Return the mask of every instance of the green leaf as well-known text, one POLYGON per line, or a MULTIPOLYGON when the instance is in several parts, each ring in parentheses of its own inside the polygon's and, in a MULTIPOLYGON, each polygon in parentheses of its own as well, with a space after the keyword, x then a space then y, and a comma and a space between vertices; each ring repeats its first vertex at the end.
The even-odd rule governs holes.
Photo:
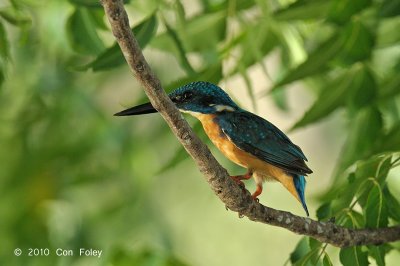
POLYGON ((360 20, 358 20, 351 23, 345 27, 342 33, 341 37, 343 39, 344 44, 339 54, 340 60, 346 64, 350 64, 359 61, 365 60, 370 58, 373 49, 375 44, 375 36, 370 29, 363 24, 360 20))
POLYGON ((201 0, 202 6, 206 14, 207 13, 215 12, 219 11, 226 10, 230 7, 231 8, 235 8, 235 11, 239 11, 241 10, 250 8, 255 6, 254 0, 236 0, 234 4, 235 5, 229 6, 229 1, 225 1, 201 0))
POLYGON ((341 249, 339 254, 340 262, 345 266, 363 266, 368 265, 368 256, 366 252, 362 252, 360 247, 356 246, 358 247, 343 248, 341 249))
POLYGON ((325 0, 310 0, 308 1, 297 1, 290 5, 282 9, 277 10, 273 15, 274 18, 278 20, 303 20, 322 19, 326 18, 327 15, 333 1, 325 0))
MULTIPOLYGON (((344 185, 340 184, 335 186, 321 196, 321 199, 324 201, 330 202, 330 211, 331 215, 336 214, 344 209, 349 207, 353 199, 357 189, 359 182, 355 185, 356 180, 354 173, 349 173, 347 177, 348 182, 344 185)), ((335 219, 337 218, 339 217, 335 217, 335 219)))
MULTIPOLYGON (((349 212, 347 212, 348 217, 349 217, 348 221, 343 225, 346 227, 357 228, 361 228, 365 227, 365 223, 364 218, 359 212, 353 210, 349 212)), ((347 205, 346 207, 348 207, 347 205)))
POLYGON ((297 262, 303 258, 310 250, 307 239, 309 239, 303 236, 296 246, 294 250, 290 255, 290 262, 293 264, 297 262))
POLYGON ((393 196, 393 195, 389 190, 388 186, 385 186, 383 190, 384 196, 385 194, 385 198, 387 205, 388 213, 389 217, 396 221, 396 222, 400 222, 400 204, 397 198, 393 196))
POLYGON ((400 75, 390 75, 383 83, 380 87, 380 90, 378 91, 379 95, 379 97, 383 99, 393 97, 400 93, 400 75))
MULTIPOLYGON (((183 44, 181 45, 189 52, 200 52, 203 56, 206 51, 216 51, 217 44, 224 39, 226 26, 226 11, 219 11, 221 12, 210 13, 192 17, 191 19, 187 20, 184 26, 175 29, 176 32, 183 44)), ((152 47, 168 52, 172 52, 177 54, 178 50, 173 46, 175 45, 168 32, 156 36, 152 42, 152 47)))
MULTIPOLYGON (((312 252, 312 254, 308 255, 311 257, 306 261, 310 261, 312 264, 313 265, 317 265, 319 261, 320 257, 320 252, 322 245, 323 244, 319 241, 313 238, 309 237, 309 245, 312 252)), ((302 264, 300 263, 300 265, 304 265, 302 264)))
POLYGON ((319 221, 329 218, 331 214, 331 204, 330 202, 326 202, 319 207, 316 212, 316 215, 319 221))
POLYGON ((354 184, 354 183, 356 180, 356 175, 354 172, 349 174, 347 179, 349 184, 354 184))
POLYGON ((350 130, 348 138, 344 146, 341 157, 338 164, 338 173, 340 173, 349 166, 357 160, 362 159, 374 152, 371 149, 376 140, 382 137, 382 129, 383 123, 382 119, 381 114, 377 108, 371 106, 371 107, 360 110, 352 121, 350 130))
MULTIPOLYGON (((255 1, 253 0, 236 0, 235 7, 236 11, 238 11, 250 8, 255 6, 255 1)), ((229 1, 224 1, 227 2, 229 5, 229 1)))
POLYGON ((98 35, 96 29, 96 24, 93 19, 91 15, 89 10, 85 8, 76 8, 73 14, 69 18, 67 24, 67 31, 69 39, 70 44, 76 52, 86 54, 97 54, 104 50, 104 45, 102 41, 98 35))
POLYGON ((330 113, 339 108, 344 104, 347 98, 350 105, 355 108, 359 108, 370 103, 374 99, 376 86, 373 77, 368 69, 362 65, 356 65, 346 73, 340 75, 327 84, 325 88, 321 92, 317 99, 311 107, 298 122, 296 122, 292 129, 303 127, 309 124, 314 123, 330 114, 330 113))
POLYGON ((157 30, 158 23, 157 22, 157 18, 155 14, 154 14, 147 19, 133 28, 132 30, 138 42, 142 49, 147 46, 147 45, 150 41, 155 35, 157 30))
POLYGON ((256 110, 257 112, 257 104, 252 83, 248 74, 244 68, 239 68, 240 73, 245 83, 246 87, 246 91, 249 97, 250 97, 251 103, 255 111, 256 110))
POLYGON ((371 190, 370 190, 365 210, 365 220, 367 228, 371 228, 386 227, 388 224, 388 215, 386 203, 385 198, 382 193, 381 187, 375 184, 371 190))
POLYGON ((334 266, 328 254, 326 252, 323 259, 323 266, 334 266))
POLYGON ((102 7, 100 3, 100 1, 96 0, 67 0, 71 3, 75 5, 83 7, 96 8, 100 8, 102 7))
MULTIPOLYGON (((99 0, 68 0, 70 3, 78 6, 92 8, 102 8, 102 6, 99 0)), ((130 2, 130 0, 123 0, 124 4, 126 4, 130 2)))
POLYGON ((331 81, 324 89, 320 94, 317 99, 310 108, 306 112, 300 120, 295 123, 291 129, 292 130, 314 123, 327 116, 335 110, 339 108, 344 104, 345 98, 346 93, 348 93, 348 89, 351 88, 353 77, 349 74, 345 74, 347 75, 340 76, 331 81))
POLYGON ((26 13, 19 10, 17 10, 13 8, 3 8, 1 9, 0 10, 0 17, 1 17, 8 22, 16 26, 24 26, 28 25, 32 23, 31 17, 27 14, 26 13))
POLYGON ((103 71, 113 69, 124 64, 125 62, 122 52, 118 44, 116 42, 115 44, 108 48, 106 50, 99 54, 97 58, 93 61, 81 67, 76 68, 79 70, 86 70, 90 68, 94 71, 103 71))
POLYGON ((7 33, 1 21, 0 22, 0 56, 3 60, 7 60, 8 59, 10 54, 10 50, 9 43, 7 37, 7 33))
POLYGON ((197 16, 192 19, 188 21, 186 26, 178 30, 178 31, 182 37, 189 52, 196 51, 215 50, 218 43, 223 40, 225 36, 226 26, 226 11, 216 12, 217 13, 202 14, 201 16, 197 16))
POLYGON ((329 19, 334 22, 341 24, 343 23, 347 23, 353 15, 370 6, 372 2, 372 0, 353 0, 350 2, 346 0, 334 0, 331 9, 329 13, 329 19))
POLYGON ((128 251, 121 249, 115 249, 111 255, 110 261, 112 265, 125 266, 135 265, 154 266, 183 266, 188 265, 177 258, 172 254, 170 254, 151 249, 145 249, 141 251, 128 251))
POLYGON ((95 24, 96 28, 103 30, 108 30, 108 27, 106 26, 104 17, 105 17, 104 9, 91 9, 93 10, 88 10, 90 11, 89 14, 92 18, 93 23, 95 24))
POLYGON ((379 12, 380 16, 385 17, 392 17, 399 16, 400 14, 400 1, 386 0, 384 0, 382 4, 381 5, 379 12))
MULTIPOLYGON (((400 33, 398 29, 400 28, 400 17, 398 16, 393 18, 381 20, 378 26, 377 32, 376 43, 377 48, 384 48, 386 47, 398 45, 398 44, 400 40, 400 33)), ((400 3, 400 1, 397 2, 400 3)))
POLYGON ((400 123, 398 123, 392 127, 384 136, 377 141, 375 146, 374 149, 375 153, 386 152, 396 152, 400 151, 400 123))
POLYGON ((237 61, 237 66, 226 76, 232 76, 238 73, 242 72, 247 69, 251 66, 262 61, 278 44, 278 38, 275 33, 273 29, 269 26, 268 22, 262 21, 261 22, 251 26, 247 27, 244 31, 244 35, 240 36, 240 41, 237 46, 232 46, 227 50, 223 53, 232 53, 232 49, 236 49, 238 45, 242 51, 242 55, 237 61))
POLYGON ((336 33, 330 38, 318 47, 316 50, 309 54, 307 60, 295 68, 289 71, 279 82, 275 84, 273 89, 279 89, 284 85, 303 78, 320 73, 326 71, 327 63, 332 59, 339 53, 342 48, 344 43, 342 38, 336 33))
POLYGON ((211 13, 201 16, 196 16, 186 20, 184 24, 180 23, 176 27, 172 27, 167 24, 167 30, 153 39, 151 43, 151 47, 173 54, 177 59, 182 69, 190 76, 194 75, 194 70, 187 57, 187 53, 196 52, 196 56, 200 56, 200 62, 205 62, 199 68, 201 69, 207 66, 217 64, 222 60, 220 60, 217 48, 220 41, 224 40, 225 36, 226 18, 226 11, 211 13))
POLYGON ((188 75, 196 74, 195 73, 195 71, 191 65, 186 55, 186 51, 178 35, 175 30, 170 27, 167 23, 164 23, 165 25, 169 36, 173 42, 177 50, 178 58, 180 62, 181 67, 185 70, 188 75))
POLYGON ((309 237, 309 243, 310 249, 317 249, 321 247, 322 245, 323 244, 319 241, 311 237, 309 237))
MULTIPOLYGON (((343 183, 342 180, 334 185, 334 187, 321 198, 325 201, 329 201, 331 205, 331 213, 336 214, 343 211, 343 209, 348 209, 356 197, 358 203, 363 210, 365 208, 369 192, 372 188, 374 184, 372 181, 376 181, 379 185, 383 185, 389 172, 391 166, 390 162, 392 157, 388 156, 376 155, 369 159, 357 162, 355 173, 349 173, 347 179, 348 183, 343 183)), ((365 221, 364 217, 355 212, 350 212, 353 219, 351 223, 346 225, 349 227, 355 226, 360 227, 364 226, 365 221)), ((340 220, 340 214, 337 218, 340 220)))
POLYGON ((375 99, 377 92, 377 85, 374 77, 370 69, 364 65, 355 73, 353 81, 349 89, 349 93, 347 97, 348 105, 350 109, 357 111, 363 107, 370 105, 375 99))
POLYGON ((286 90, 276 90, 272 92, 271 91, 271 95, 272 99, 277 107, 281 110, 283 111, 287 111, 289 110, 287 93, 286 90))
POLYGON ((273 89, 279 89, 281 86, 292 82, 301 79, 323 72, 327 69, 328 63, 334 59, 334 61, 342 62, 348 64, 367 59, 370 57, 375 42, 375 38, 371 31, 359 21, 351 23, 341 30, 337 32, 330 38, 322 44, 313 52, 308 56, 307 60, 295 68, 289 71, 279 82, 275 84, 273 89))
MULTIPOLYGON (((95 60, 84 66, 79 68, 81 70, 86 70, 90 68, 94 71, 102 71, 112 69, 122 65, 125 61, 121 50, 118 44, 116 43, 110 47, 99 54, 95 60)), ((151 17, 134 27, 132 30, 138 42, 143 50, 155 34, 157 29, 157 24, 156 15, 151 16, 151 17)))
POLYGON ((368 246, 369 253, 375 260, 377 265, 380 266, 385 266, 385 260, 386 250, 387 252, 385 245, 381 245, 383 246, 368 246))
POLYGON ((303 256, 300 260, 296 261, 297 262, 292 265, 296 266, 301 266, 316 265, 315 259, 318 255, 318 253, 319 249, 313 249, 311 250, 303 256))
POLYGON ((386 179, 391 168, 391 162, 392 156, 384 155, 376 155, 366 159, 368 160, 359 161, 356 166, 355 177, 357 179, 361 179, 365 180, 366 178, 373 177, 378 181, 379 185, 383 185, 386 179))
POLYGON ((2 64, 0 64, 0 89, 5 79, 5 75, 4 70, 2 64))
MULTIPOLYGON (((175 1, 174 6, 176 16, 177 24, 180 24, 178 25, 183 26, 186 22, 186 12, 184 6, 181 1, 175 1)), ((167 24, 165 20, 162 21, 164 22, 162 23, 167 24)))
POLYGON ((349 190, 348 192, 357 197, 358 203, 362 209, 366 209, 369 194, 372 188, 377 185, 384 186, 387 177, 391 167, 391 156, 374 155, 369 159, 357 162, 356 166, 355 177, 355 181, 349 185, 357 189, 355 190, 349 190))

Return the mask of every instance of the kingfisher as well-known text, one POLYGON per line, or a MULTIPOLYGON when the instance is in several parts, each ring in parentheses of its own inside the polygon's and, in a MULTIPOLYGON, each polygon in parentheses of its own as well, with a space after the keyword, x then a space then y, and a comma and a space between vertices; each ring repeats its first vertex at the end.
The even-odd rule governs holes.
MULTIPOLYGON (((246 175, 230 176, 235 181, 244 187, 242 180, 247 180, 254 176, 257 190, 251 195, 253 199, 258 201, 258 196, 262 193, 264 181, 277 180, 302 204, 307 216, 309 215, 305 199, 305 189, 306 183, 305 176, 313 172, 306 164, 307 159, 300 147, 294 144, 283 132, 270 122, 257 115, 240 108, 229 96, 226 92, 216 85, 208 82, 199 81, 190 83, 180 87, 168 94, 171 100, 181 112, 190 114, 198 119, 201 123, 205 132, 216 147, 229 159, 235 163, 247 169, 246 175)), ((127 116, 154 113, 158 111, 149 102, 115 113, 116 116, 127 116)))

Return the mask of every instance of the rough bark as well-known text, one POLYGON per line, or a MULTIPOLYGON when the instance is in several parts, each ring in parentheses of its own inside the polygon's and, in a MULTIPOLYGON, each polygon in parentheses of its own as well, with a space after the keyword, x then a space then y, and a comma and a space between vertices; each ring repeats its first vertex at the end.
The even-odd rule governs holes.
POLYGON ((227 172, 214 158, 207 147, 195 134, 163 90, 161 83, 147 63, 137 42, 130 28, 128 17, 124 8, 122 0, 101 0, 111 26, 112 31, 121 49, 130 68, 136 77, 143 86, 144 90, 153 106, 157 109, 169 126, 173 133, 196 163, 200 171, 215 193, 229 209, 247 217, 251 220, 288 229, 295 233, 312 237, 320 241, 339 247, 345 247, 359 245, 377 245, 388 242, 400 240, 400 226, 372 229, 352 229, 342 227, 330 222, 321 222, 294 215, 288 212, 272 209, 254 201, 251 197, 250 193, 239 186, 230 178, 227 172))

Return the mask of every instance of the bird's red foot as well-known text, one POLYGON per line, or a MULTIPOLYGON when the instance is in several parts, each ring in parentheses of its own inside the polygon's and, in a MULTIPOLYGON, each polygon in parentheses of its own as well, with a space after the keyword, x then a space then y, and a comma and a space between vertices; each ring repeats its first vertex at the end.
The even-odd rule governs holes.
POLYGON ((256 191, 252 194, 252 198, 257 202, 259 202, 258 196, 261 194, 263 189, 262 184, 257 184, 256 191))
POLYGON ((245 185, 243 181, 239 180, 234 178, 234 176, 231 176, 231 177, 240 187, 245 188, 245 185))
POLYGON ((245 186, 242 180, 247 180, 251 178, 253 173, 251 172, 253 171, 248 171, 247 173, 243 175, 231 176, 232 179, 240 186, 244 188, 245 186))

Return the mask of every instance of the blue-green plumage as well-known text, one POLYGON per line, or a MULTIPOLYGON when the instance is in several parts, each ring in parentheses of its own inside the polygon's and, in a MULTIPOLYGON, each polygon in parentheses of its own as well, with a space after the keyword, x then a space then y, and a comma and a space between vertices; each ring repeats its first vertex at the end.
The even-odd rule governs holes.
POLYGON ((216 112, 215 106, 218 105, 224 106, 228 106, 236 110, 240 109, 232 100, 227 93, 217 86, 211 83, 205 82, 194 82, 183 86, 175 90, 168 95, 181 111, 182 110, 207 114, 211 114, 216 112))
MULTIPOLYGON (((306 181, 304 176, 312 172, 305 163, 307 159, 301 149, 296 145, 280 130, 270 122, 254 114, 242 109, 234 103, 227 93, 217 86, 211 83, 205 82, 194 82, 183 86, 170 93, 169 97, 182 112, 188 112, 199 118, 207 131, 214 132, 212 126, 221 133, 219 134, 210 133, 209 136, 215 138, 221 138, 221 140, 213 139, 213 143, 218 143, 227 154, 236 159, 237 156, 241 156, 241 160, 246 157, 249 160, 259 160, 254 163, 258 165, 265 164, 260 167, 267 172, 260 172, 261 175, 274 173, 281 176, 277 179, 288 188, 291 193, 297 194, 297 197, 308 215, 304 194, 306 181), (234 144, 234 146, 230 146, 221 142, 227 140, 234 144)), ((115 115, 135 115, 156 112, 149 102, 123 111, 115 115)), ((257 188, 255 197, 259 195, 262 190, 262 186, 257 188)), ((252 173, 254 169, 248 169, 252 173)))
POLYGON ((307 161, 306 157, 298 146, 292 143, 286 135, 270 122, 252 113, 240 109, 235 112, 225 112, 218 115, 215 119, 223 131, 238 147, 271 164, 281 168, 292 174, 296 174, 303 175, 313 173, 307 166, 304 161, 307 161))
POLYGON ((305 189, 306 181, 304 176, 303 175, 299 175, 293 174, 293 177, 296 190, 300 198, 301 203, 307 215, 308 216, 309 216, 309 212, 305 201, 305 189))
POLYGON ((237 147, 263 160, 288 172, 293 178, 294 184, 302 205, 308 216, 309 214, 304 195, 306 182, 304 175, 313 173, 304 162, 308 160, 301 149, 296 145, 280 130, 270 122, 252 113, 246 111, 239 108, 236 112, 224 112, 213 118, 219 125, 223 131, 237 147))

